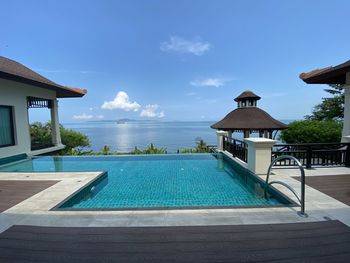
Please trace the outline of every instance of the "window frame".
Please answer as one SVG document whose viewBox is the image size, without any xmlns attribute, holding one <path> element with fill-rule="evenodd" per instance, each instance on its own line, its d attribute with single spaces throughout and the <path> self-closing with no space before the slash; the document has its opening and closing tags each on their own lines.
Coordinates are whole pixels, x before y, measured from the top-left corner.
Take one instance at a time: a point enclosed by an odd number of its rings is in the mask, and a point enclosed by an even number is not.
<svg viewBox="0 0 350 263">
<path fill-rule="evenodd" d="M 5 144 L 1 145 L 0 143 L 0 148 L 8 147 L 16 145 L 15 137 L 15 133 L 14 118 L 14 108 L 13 106 L 5 105 L 0 105 L 0 108 L 8 108 L 10 111 L 10 119 L 11 133 L 11 137 L 12 143 L 10 144 Z"/>
</svg>

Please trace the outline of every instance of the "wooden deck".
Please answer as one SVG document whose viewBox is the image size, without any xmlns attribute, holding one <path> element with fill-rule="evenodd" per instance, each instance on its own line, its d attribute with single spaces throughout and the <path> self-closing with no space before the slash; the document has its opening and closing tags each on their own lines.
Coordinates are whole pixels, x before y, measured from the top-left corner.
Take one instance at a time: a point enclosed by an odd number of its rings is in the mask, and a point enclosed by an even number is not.
<svg viewBox="0 0 350 263">
<path fill-rule="evenodd" d="M 59 181 L 30 181 L 4 180 L 0 180 L 0 213 L 19 203 L 41 191 L 53 185 Z"/>
<path fill-rule="evenodd" d="M 268 262 L 350 262 L 350 228 L 337 221 L 326 221 L 322 222 L 287 224 L 260 225 L 176 227 L 135 227 L 113 228 L 104 227 L 86 228 L 14 226 L 0 234 L 0 262 L 113 262 Z"/>
<path fill-rule="evenodd" d="M 350 175 L 333 175 L 331 176 L 310 176 L 306 177 L 306 184 L 344 203 L 350 206 Z M 295 178 L 298 179 L 299 181 L 299 178 Z"/>
</svg>

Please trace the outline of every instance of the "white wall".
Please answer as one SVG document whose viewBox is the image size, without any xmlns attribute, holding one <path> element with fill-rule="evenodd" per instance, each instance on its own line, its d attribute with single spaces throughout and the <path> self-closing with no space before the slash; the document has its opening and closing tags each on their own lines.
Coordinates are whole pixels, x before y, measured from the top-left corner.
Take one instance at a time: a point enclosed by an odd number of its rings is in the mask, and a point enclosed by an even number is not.
<svg viewBox="0 0 350 263">
<path fill-rule="evenodd" d="M 350 142 L 350 73 L 349 71 L 346 75 L 346 84 L 344 87 L 344 94 L 345 98 L 344 109 L 344 118 L 343 123 L 342 138 L 342 142 Z"/>
<path fill-rule="evenodd" d="M 8 80 L 0 79 L 0 105 L 14 106 L 14 111 L 15 145 L 7 147 L 0 147 L 0 158 L 2 158 L 18 154 L 25 153 L 30 153 L 31 150 L 28 118 L 27 101 L 27 96 L 30 96 L 48 99 L 56 99 L 56 92 L 41 88 Z"/>
</svg>

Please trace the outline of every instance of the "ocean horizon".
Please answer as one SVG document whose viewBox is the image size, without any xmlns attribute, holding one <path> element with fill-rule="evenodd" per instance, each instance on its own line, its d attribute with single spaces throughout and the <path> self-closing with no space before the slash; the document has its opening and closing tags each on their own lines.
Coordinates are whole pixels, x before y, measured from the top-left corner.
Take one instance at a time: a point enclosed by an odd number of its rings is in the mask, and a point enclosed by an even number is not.
<svg viewBox="0 0 350 263">
<path fill-rule="evenodd" d="M 65 123 L 62 125 L 66 128 L 81 132 L 89 137 L 91 146 L 85 150 L 100 151 L 104 145 L 108 145 L 112 151 L 123 152 L 127 152 L 132 151 L 136 146 L 140 149 L 144 149 L 152 143 L 157 147 L 164 148 L 169 152 L 175 152 L 178 150 L 194 148 L 197 138 L 203 139 L 209 145 L 217 145 L 216 130 L 209 127 L 216 121 L 152 121 L 124 120 L 115 121 L 109 120 L 107 121 L 94 121 L 74 123 Z M 243 138 L 241 133 L 235 133 L 235 138 L 239 139 Z M 281 120 L 286 124 L 293 120 Z"/>
</svg>

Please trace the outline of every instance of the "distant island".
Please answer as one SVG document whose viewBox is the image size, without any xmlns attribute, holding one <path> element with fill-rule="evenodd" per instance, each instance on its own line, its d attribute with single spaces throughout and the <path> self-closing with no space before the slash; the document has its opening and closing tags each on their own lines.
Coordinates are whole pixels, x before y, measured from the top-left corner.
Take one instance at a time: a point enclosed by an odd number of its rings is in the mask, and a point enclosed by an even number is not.
<svg viewBox="0 0 350 263">
<path fill-rule="evenodd" d="M 121 123 L 132 122 L 136 122 L 139 120 L 124 118 L 120 119 L 112 120 L 91 120 L 86 122 L 112 122 Z"/>
</svg>

